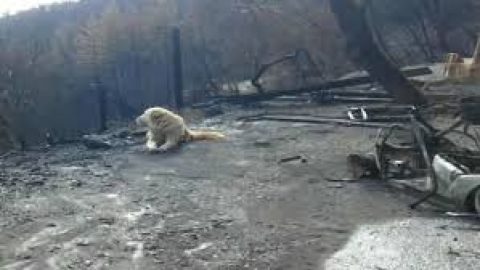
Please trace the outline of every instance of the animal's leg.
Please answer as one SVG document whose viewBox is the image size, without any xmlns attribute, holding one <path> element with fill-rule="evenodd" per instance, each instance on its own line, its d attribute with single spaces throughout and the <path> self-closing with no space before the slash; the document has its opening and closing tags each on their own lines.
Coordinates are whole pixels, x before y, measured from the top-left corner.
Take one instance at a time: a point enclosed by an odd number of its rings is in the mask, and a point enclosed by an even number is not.
<svg viewBox="0 0 480 270">
<path fill-rule="evenodd" d="M 179 145 L 180 141 L 180 136 L 176 135 L 178 134 L 175 134 L 171 135 L 167 135 L 166 140 L 166 142 L 158 148 L 161 151 L 167 151 Z"/>
<path fill-rule="evenodd" d="M 146 145 L 147 151 L 152 152 L 158 150 L 158 147 L 157 142 L 154 141 L 154 137 L 151 131 L 148 131 L 146 135 L 147 140 Z"/>
<path fill-rule="evenodd" d="M 151 140 L 148 140 L 146 144 L 147 150 L 151 152 L 154 151 L 158 150 L 158 148 L 157 143 Z"/>
</svg>

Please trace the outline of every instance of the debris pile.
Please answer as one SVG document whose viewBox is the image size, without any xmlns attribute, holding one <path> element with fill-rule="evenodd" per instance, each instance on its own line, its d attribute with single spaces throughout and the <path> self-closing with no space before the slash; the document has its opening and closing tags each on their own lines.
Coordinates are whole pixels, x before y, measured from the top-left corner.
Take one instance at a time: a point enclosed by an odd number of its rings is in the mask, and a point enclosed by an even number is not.
<svg viewBox="0 0 480 270">
<path fill-rule="evenodd" d="M 256 93 L 251 93 L 240 95 L 221 95 L 213 97 L 214 102 L 205 105 L 209 106 L 223 102 L 235 104 L 245 104 L 276 99 L 287 96 L 288 97 L 294 96 L 299 99 L 299 95 L 308 94 L 310 99 L 315 102 L 322 103 L 340 102 L 367 103 L 376 102 L 374 103 L 390 102 L 394 101 L 390 94 L 377 87 L 372 87 L 376 82 L 367 74 L 361 72 L 352 74 L 336 80 L 326 81 L 305 86 L 295 89 L 280 90 L 276 89 L 264 89 Z M 402 73 L 407 77 L 414 77 L 432 74 L 432 70 L 426 66 L 410 67 L 402 69 Z M 359 86 L 367 86 L 367 90 L 349 89 L 349 87 L 357 87 Z"/>
<path fill-rule="evenodd" d="M 470 134 L 470 126 L 480 124 L 480 99 L 471 97 L 463 99 L 460 105 L 460 118 L 449 128 L 442 130 L 436 129 L 425 120 L 420 112 L 413 107 L 408 109 L 409 123 L 401 124 L 393 124 L 388 128 L 381 129 L 377 137 L 374 153 L 363 155 L 352 154 L 347 159 L 353 177 L 378 177 L 382 179 L 404 184 L 426 193 L 425 197 L 410 206 L 414 208 L 428 199 L 436 195 L 443 197 L 456 204 L 457 208 L 462 211 L 476 211 L 480 214 L 480 137 L 478 133 Z M 368 108 L 356 108 L 349 112 L 350 117 L 358 121 L 366 121 L 372 113 Z M 471 149 L 460 145 L 447 137 L 450 133 L 454 133 L 473 142 L 477 149 Z M 463 125 L 462 131 L 456 129 Z"/>
<path fill-rule="evenodd" d="M 461 58 L 458 53 L 451 53 L 447 54 L 445 63 L 444 72 L 444 76 L 448 79 L 459 80 L 476 79 L 480 79 L 480 38 L 479 38 L 472 58 Z"/>
</svg>

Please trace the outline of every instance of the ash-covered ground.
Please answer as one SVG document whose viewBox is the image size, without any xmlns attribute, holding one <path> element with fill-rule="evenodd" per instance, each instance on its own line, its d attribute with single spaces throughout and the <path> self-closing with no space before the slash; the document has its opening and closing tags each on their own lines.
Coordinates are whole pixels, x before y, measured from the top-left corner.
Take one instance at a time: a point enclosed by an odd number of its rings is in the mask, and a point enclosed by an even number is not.
<svg viewBox="0 0 480 270">
<path fill-rule="evenodd" d="M 346 156 L 351 153 L 362 153 L 371 151 L 377 130 L 370 128 L 352 128 L 333 125 L 314 125 L 268 122 L 243 123 L 235 120 L 242 115 L 259 113 L 253 110 L 230 110 L 226 114 L 204 121 L 200 126 L 220 129 L 230 137 L 226 142 L 196 142 L 185 145 L 176 152 L 154 155 L 143 152 L 140 140 L 117 139 L 116 146 L 109 150 L 88 150 L 82 145 L 57 146 L 46 150 L 10 154 L 2 158 L 0 169 L 0 269 L 294 269 L 477 269 L 480 264 L 480 225 L 474 220 L 447 218 L 442 210 L 427 204 L 416 210 L 409 210 L 408 205 L 418 199 L 404 190 L 395 189 L 378 180 L 335 182 L 349 177 L 346 166 Z M 282 108 L 283 112 L 339 115 L 346 106 L 314 107 Z M 305 160 L 279 163 L 280 159 L 301 155 Z"/>
</svg>

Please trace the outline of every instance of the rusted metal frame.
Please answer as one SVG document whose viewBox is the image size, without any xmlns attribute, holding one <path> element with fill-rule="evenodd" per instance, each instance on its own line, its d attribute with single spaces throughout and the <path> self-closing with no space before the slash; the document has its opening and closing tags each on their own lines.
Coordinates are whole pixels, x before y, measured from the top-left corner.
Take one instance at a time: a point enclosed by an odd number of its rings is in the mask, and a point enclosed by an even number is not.
<svg viewBox="0 0 480 270">
<path fill-rule="evenodd" d="M 385 149 L 388 144 L 391 148 L 400 149 L 413 149 L 410 147 L 401 146 L 387 143 L 388 139 L 392 136 L 395 130 L 406 130 L 405 126 L 396 124 L 392 125 L 385 131 L 385 129 L 382 129 L 378 132 L 375 145 L 376 153 L 376 160 L 377 166 L 379 170 L 380 176 L 384 181 L 387 178 L 386 173 L 388 166 L 386 165 L 385 154 Z"/>
<path fill-rule="evenodd" d="M 422 153 L 427 169 L 428 177 L 430 177 L 433 186 L 432 187 L 430 192 L 429 192 L 422 198 L 416 202 L 410 205 L 410 209 L 414 209 L 431 198 L 437 194 L 438 188 L 438 184 L 436 176 L 432 166 L 432 162 L 424 139 L 424 134 L 422 134 L 422 131 L 417 123 L 416 117 L 412 114 L 412 131 L 414 134 L 417 143 Z"/>
</svg>

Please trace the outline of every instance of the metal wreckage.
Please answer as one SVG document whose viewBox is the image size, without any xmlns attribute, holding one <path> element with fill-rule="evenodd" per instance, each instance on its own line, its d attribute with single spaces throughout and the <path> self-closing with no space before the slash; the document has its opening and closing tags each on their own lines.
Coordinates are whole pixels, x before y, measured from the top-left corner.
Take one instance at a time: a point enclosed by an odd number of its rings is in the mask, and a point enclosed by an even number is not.
<svg viewBox="0 0 480 270">
<path fill-rule="evenodd" d="M 472 126 L 480 125 L 480 97 L 470 97 L 461 99 L 456 116 L 458 120 L 449 127 L 443 129 L 434 127 L 426 118 L 431 115 L 423 107 L 396 105 L 392 103 L 364 106 L 350 107 L 345 117 L 330 117 L 295 115 L 279 115 L 266 113 L 240 118 L 244 121 L 274 121 L 317 124 L 333 124 L 354 127 L 362 127 L 379 128 L 373 152 L 366 154 L 352 154 L 347 157 L 348 166 L 354 180 L 365 178 L 380 179 L 411 188 L 426 194 L 410 206 L 414 208 L 432 198 L 442 198 L 456 205 L 456 209 L 461 212 L 480 213 L 480 134 Z M 334 104 L 340 101 L 329 101 Z M 453 141 L 450 135 L 455 135 Z"/>
<path fill-rule="evenodd" d="M 294 89 L 267 91 L 260 85 L 260 78 L 270 67 L 299 56 L 300 52 L 276 60 L 264 66 L 251 82 L 258 90 L 248 94 L 228 96 L 216 96 L 212 104 L 206 104 L 207 107 L 223 102 L 245 105 L 254 102 L 273 100 L 278 102 L 305 101 L 323 104 L 341 103 L 386 104 L 382 105 L 352 107 L 347 111 L 348 118 L 343 117 L 292 115 L 278 115 L 266 113 L 245 117 L 238 120 L 249 121 L 274 121 L 319 124 L 334 124 L 352 127 L 353 126 L 379 128 L 373 153 L 365 155 L 351 154 L 347 159 L 354 180 L 364 177 L 375 179 L 392 180 L 425 193 L 424 197 L 410 206 L 414 208 L 433 197 L 442 197 L 455 204 L 459 211 L 476 212 L 480 215 L 480 135 L 471 126 L 480 125 L 480 97 L 476 96 L 461 99 L 457 115 L 459 120 L 446 129 L 436 128 L 425 119 L 423 111 L 420 107 L 393 105 L 396 99 L 386 89 L 371 87 L 365 90 L 358 90 L 359 85 L 374 85 L 377 81 L 368 74 L 357 73 L 332 81 L 324 81 Z M 461 59 L 454 54 L 447 55 L 445 62 L 437 66 L 419 66 L 402 68 L 401 73 L 408 78 L 418 78 L 410 81 L 427 89 L 430 82 L 463 82 L 480 79 L 480 37 L 473 56 L 469 59 Z M 463 138 L 459 142 L 450 139 L 452 133 Z M 471 141 L 475 149 L 464 146 L 466 141 Z M 460 96 L 447 94 L 448 100 L 455 99 Z M 434 94 L 438 98 L 442 95 Z"/>
<path fill-rule="evenodd" d="M 373 154 L 361 155 L 353 154 L 348 157 L 348 162 L 351 172 L 356 179 L 364 177 L 380 178 L 384 180 L 400 180 L 403 184 L 426 193 L 420 200 L 412 204 L 412 209 L 435 196 L 439 196 L 455 204 L 459 211 L 474 212 L 480 213 L 480 135 L 471 126 L 480 124 L 480 97 L 469 97 L 461 100 L 457 121 L 448 128 L 442 130 L 435 128 L 427 122 L 417 108 L 413 106 L 365 107 L 351 108 L 348 113 L 350 119 L 358 121 L 374 121 L 378 119 L 392 119 L 396 121 L 405 121 L 401 124 L 394 124 L 380 130 L 377 136 Z M 450 134 L 455 134 L 472 142 L 476 149 L 474 150 L 460 145 L 446 137 Z"/>
</svg>

